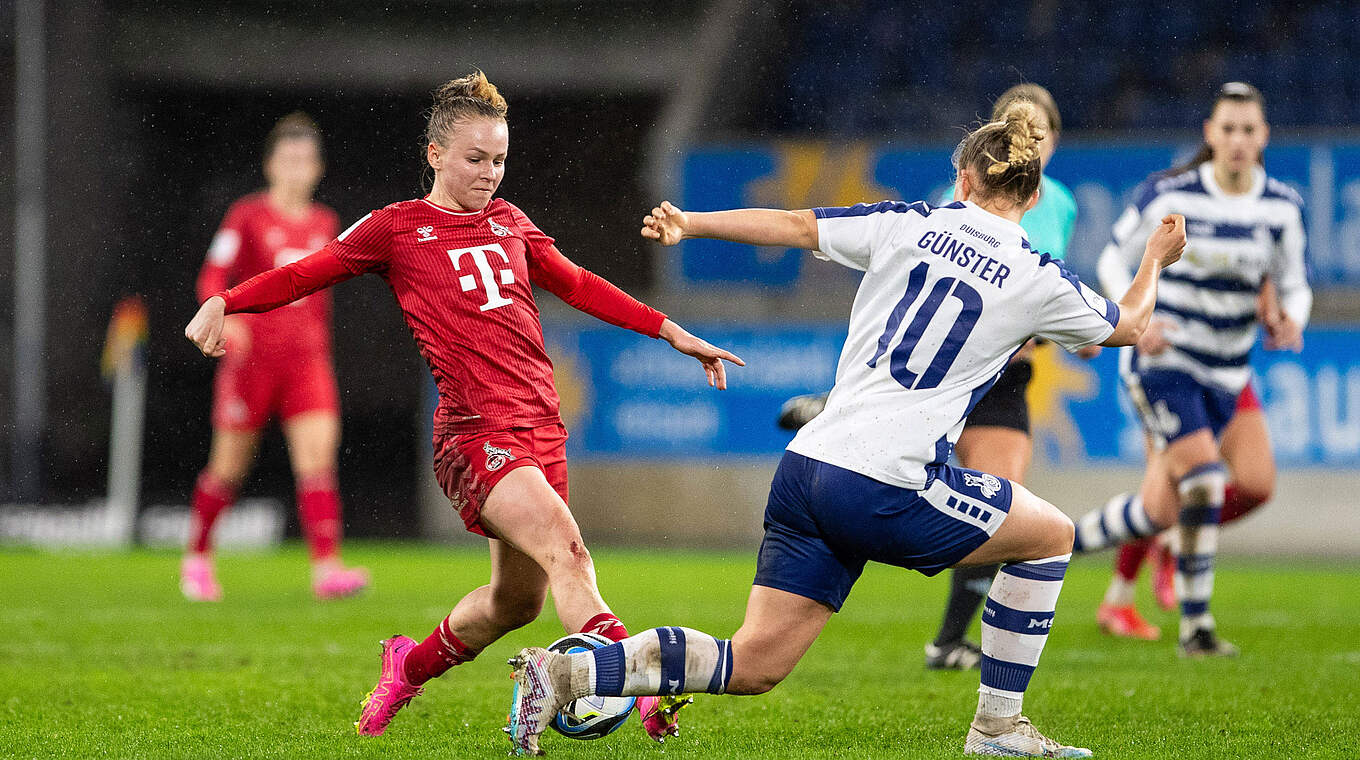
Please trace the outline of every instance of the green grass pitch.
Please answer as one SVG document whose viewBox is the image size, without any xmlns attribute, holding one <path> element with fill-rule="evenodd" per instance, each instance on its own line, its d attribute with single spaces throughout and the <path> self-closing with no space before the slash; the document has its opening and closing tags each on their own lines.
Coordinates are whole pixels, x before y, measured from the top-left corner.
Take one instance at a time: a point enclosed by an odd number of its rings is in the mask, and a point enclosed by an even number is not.
<svg viewBox="0 0 1360 760">
<path fill-rule="evenodd" d="M 190 605 L 176 590 L 177 556 L 169 553 L 95 554 L 0 550 L 0 757 L 498 758 L 509 746 L 500 732 L 512 688 L 504 660 L 521 646 L 547 643 L 562 633 L 550 609 L 538 622 L 501 640 L 476 660 L 431 683 L 379 739 L 357 737 L 352 727 L 360 700 L 376 679 L 380 638 L 398 631 L 421 639 L 464 592 L 487 578 L 485 551 L 353 541 L 347 557 L 372 569 L 376 586 L 362 598 L 319 604 L 308 594 L 304 553 L 297 545 L 275 554 L 224 554 L 218 567 L 227 598 L 217 605 Z M 1057 622 L 1025 707 L 1040 728 L 1065 741 L 1091 747 L 1099 758 L 1355 757 L 1360 751 L 1360 630 L 1356 586 L 1360 565 L 1229 560 L 1221 563 L 1214 606 L 1222 631 L 1245 652 L 1237 661 L 1180 662 L 1169 639 L 1155 644 L 1112 641 L 1097 632 L 1092 615 L 1107 577 L 1108 556 L 1075 561 L 1060 602 Z M 544 741 L 550 756 L 565 758 L 930 758 L 958 756 L 976 698 L 977 674 L 927 672 L 920 649 L 937 622 L 947 584 L 894 568 L 871 565 L 848 602 L 790 678 L 770 694 L 757 697 L 703 696 L 684 715 L 682 735 L 662 748 L 649 743 L 635 721 L 604 740 L 577 743 L 550 733 Z M 716 554 L 604 549 L 594 550 L 603 593 L 631 629 L 678 623 L 727 637 L 740 623 L 753 569 L 753 553 Z M 1153 619 L 1170 632 L 1175 616 L 1158 612 Z"/>
</svg>

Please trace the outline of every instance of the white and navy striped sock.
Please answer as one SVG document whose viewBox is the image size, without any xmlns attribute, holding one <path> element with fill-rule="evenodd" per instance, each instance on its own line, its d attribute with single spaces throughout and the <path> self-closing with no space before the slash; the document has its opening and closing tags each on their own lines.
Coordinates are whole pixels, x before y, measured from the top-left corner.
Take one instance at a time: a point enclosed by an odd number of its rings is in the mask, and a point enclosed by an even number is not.
<svg viewBox="0 0 1360 760">
<path fill-rule="evenodd" d="M 992 585 L 982 615 L 982 652 L 979 715 L 1005 718 L 1019 714 L 1024 694 L 1050 632 L 1057 600 L 1071 554 L 1003 565 Z"/>
<path fill-rule="evenodd" d="M 1124 493 L 1111 498 L 1103 507 L 1091 511 L 1076 520 L 1073 553 L 1084 553 L 1102 550 L 1131 540 L 1155 534 L 1158 530 L 1147 513 L 1140 495 Z"/>
<path fill-rule="evenodd" d="M 1218 527 L 1228 476 L 1223 463 L 1213 462 L 1190 470 L 1178 483 L 1181 508 L 1179 523 L 1180 550 L 1177 560 L 1176 587 L 1182 614 L 1181 629 L 1183 637 L 1198 627 L 1213 627 L 1212 619 L 1209 615 L 1209 603 L 1212 595 Z"/>
<path fill-rule="evenodd" d="M 723 694 L 732 675 L 732 649 L 730 640 L 720 640 L 696 630 L 678 627 L 663 627 L 649 630 L 610 645 L 571 657 L 592 659 L 587 694 L 606 696 L 632 696 L 665 695 L 700 692 Z"/>
</svg>

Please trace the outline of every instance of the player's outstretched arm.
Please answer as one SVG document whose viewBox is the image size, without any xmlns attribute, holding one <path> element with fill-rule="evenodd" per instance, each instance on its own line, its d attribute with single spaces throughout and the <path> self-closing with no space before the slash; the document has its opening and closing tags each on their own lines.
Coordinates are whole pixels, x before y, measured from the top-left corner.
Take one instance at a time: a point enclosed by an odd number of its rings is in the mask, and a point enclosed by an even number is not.
<svg viewBox="0 0 1360 760">
<path fill-rule="evenodd" d="M 664 201 L 643 219 L 642 236 L 668 246 L 673 245 L 686 238 L 713 238 L 754 245 L 818 250 L 818 233 L 816 219 L 812 210 L 744 209 L 710 212 L 685 212 L 668 201 Z"/>
<path fill-rule="evenodd" d="M 1163 218 L 1159 226 L 1149 237 L 1141 263 L 1132 284 L 1119 303 L 1120 317 L 1115 329 L 1101 345 L 1110 346 L 1123 346 L 1137 343 L 1148 327 L 1155 306 L 1158 280 L 1162 269 L 1178 261 L 1186 244 L 1185 219 L 1181 214 L 1169 214 Z"/>
<path fill-rule="evenodd" d="M 663 321 L 658 336 L 670 343 L 677 351 L 695 358 L 703 365 L 710 386 L 722 391 L 727 388 L 724 360 L 739 366 L 745 366 L 744 361 L 730 352 L 712 345 L 702 339 L 690 334 L 673 321 L 668 318 Z"/>
<path fill-rule="evenodd" d="M 225 314 L 264 312 L 282 306 L 359 274 L 351 269 L 326 247 L 318 252 L 290 264 L 266 271 L 227 291 L 213 295 L 204 302 L 185 330 L 185 336 L 207 356 L 220 357 L 226 353 L 226 342 L 222 333 Z"/>
</svg>

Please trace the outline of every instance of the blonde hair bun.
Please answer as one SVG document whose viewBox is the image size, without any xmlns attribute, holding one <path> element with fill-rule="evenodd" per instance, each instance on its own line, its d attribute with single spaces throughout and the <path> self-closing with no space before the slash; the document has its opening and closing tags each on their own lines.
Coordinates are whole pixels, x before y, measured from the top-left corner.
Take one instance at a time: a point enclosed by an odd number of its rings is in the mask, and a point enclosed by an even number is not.
<svg viewBox="0 0 1360 760">
<path fill-rule="evenodd" d="M 477 70 L 472 74 L 448 81 L 437 89 L 434 96 L 436 108 L 448 105 L 454 105 L 458 99 L 470 99 L 485 102 L 497 115 L 504 118 L 508 112 L 508 104 L 495 85 L 490 82 L 481 70 Z"/>
<path fill-rule="evenodd" d="M 1017 99 L 1008 104 L 997 123 L 1001 124 L 1007 139 L 1007 161 L 1001 161 L 990 153 L 985 154 L 992 161 L 987 170 L 988 174 L 999 175 L 1014 167 L 1023 167 L 1040 158 L 1039 144 L 1047 135 L 1038 122 L 1038 110 L 1034 103 L 1026 99 Z"/>
</svg>

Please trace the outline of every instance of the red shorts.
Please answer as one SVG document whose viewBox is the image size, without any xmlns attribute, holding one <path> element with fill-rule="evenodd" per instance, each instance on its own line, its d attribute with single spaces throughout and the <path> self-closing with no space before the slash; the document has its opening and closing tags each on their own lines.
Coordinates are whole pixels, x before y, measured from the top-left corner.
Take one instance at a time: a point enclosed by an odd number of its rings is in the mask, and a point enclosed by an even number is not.
<svg viewBox="0 0 1360 760">
<path fill-rule="evenodd" d="M 1259 410 L 1262 408 L 1261 403 L 1257 395 L 1251 382 L 1248 382 L 1239 395 L 1236 402 L 1235 413 L 1239 412 Z"/>
<path fill-rule="evenodd" d="M 494 534 L 480 522 L 480 511 L 492 489 L 509 472 L 524 465 L 537 467 L 564 502 L 568 501 L 568 481 L 565 447 L 567 432 L 563 424 L 556 423 L 533 428 L 520 428 L 481 433 L 464 434 L 436 433 L 434 437 L 434 469 L 437 481 L 459 514 L 469 532 L 495 538 Z"/>
<path fill-rule="evenodd" d="M 298 356 L 263 357 L 249 354 L 235 360 L 230 352 L 219 366 L 215 377 L 212 421 L 214 428 L 239 431 L 260 430 L 272 416 L 284 421 L 304 412 L 325 411 L 339 414 L 339 399 L 334 370 L 329 356 L 318 352 L 306 352 Z"/>
</svg>

